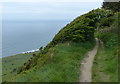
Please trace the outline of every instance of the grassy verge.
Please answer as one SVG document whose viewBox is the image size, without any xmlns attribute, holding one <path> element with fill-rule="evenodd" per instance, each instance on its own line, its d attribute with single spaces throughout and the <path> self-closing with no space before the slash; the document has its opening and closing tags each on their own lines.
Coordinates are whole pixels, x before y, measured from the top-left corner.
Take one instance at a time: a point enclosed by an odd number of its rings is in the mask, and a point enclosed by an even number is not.
<svg viewBox="0 0 120 84">
<path fill-rule="evenodd" d="M 14 56 L 6 57 L 2 58 L 2 81 L 5 81 L 16 75 L 17 75 L 17 71 L 18 67 L 22 66 L 29 58 L 30 60 L 30 56 L 31 58 L 33 54 L 38 52 L 34 52 L 34 53 L 23 54 L 19 54 Z"/>
<path fill-rule="evenodd" d="M 107 33 L 103 35 L 100 37 L 102 39 L 103 43 L 102 45 L 101 43 L 97 54 L 94 61 L 92 76 L 93 82 L 118 82 L 118 50 L 117 39 L 119 38 L 116 38 L 116 34 L 109 33 L 109 34 Z"/>
<path fill-rule="evenodd" d="M 12 81 L 17 82 L 74 82 L 79 81 L 80 69 L 80 63 L 82 59 L 83 59 L 85 55 L 86 57 L 87 52 L 93 48 L 94 46 L 94 42 L 92 43 L 89 42 L 85 43 L 69 43 L 59 44 L 54 47 L 49 49 L 49 50 L 44 58 L 41 58 L 42 60 L 39 59 L 37 65 L 33 68 L 31 68 L 31 69 L 20 74 L 19 74 L 10 81 L 14 82 Z M 46 63 L 45 61 L 43 65 L 41 65 L 41 63 L 44 59 L 45 60 L 46 58 Z"/>
</svg>

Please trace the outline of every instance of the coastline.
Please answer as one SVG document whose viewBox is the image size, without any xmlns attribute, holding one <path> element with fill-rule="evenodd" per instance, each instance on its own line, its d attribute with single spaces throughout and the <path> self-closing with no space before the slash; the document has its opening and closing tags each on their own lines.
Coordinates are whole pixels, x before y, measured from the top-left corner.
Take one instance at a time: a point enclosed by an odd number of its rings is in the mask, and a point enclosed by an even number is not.
<svg viewBox="0 0 120 84">
<path fill-rule="evenodd" d="M 27 52 L 22 52 L 21 54 L 33 53 L 34 52 L 39 51 L 39 49 L 34 49 L 36 50 L 25 51 Z"/>
<path fill-rule="evenodd" d="M 31 50 L 24 52 L 23 52 L 16 54 L 8 56 L 4 56 L 0 57 L 0 59 L 6 58 L 9 57 L 15 56 L 23 54 L 31 54 L 39 51 L 39 49 L 34 49 L 36 50 Z"/>
</svg>

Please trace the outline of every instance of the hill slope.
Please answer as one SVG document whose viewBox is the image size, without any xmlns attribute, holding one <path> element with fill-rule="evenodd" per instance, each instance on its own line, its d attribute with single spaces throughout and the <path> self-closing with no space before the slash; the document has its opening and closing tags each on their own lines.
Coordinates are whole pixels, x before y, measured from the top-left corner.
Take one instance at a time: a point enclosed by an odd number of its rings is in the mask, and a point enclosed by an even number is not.
<svg viewBox="0 0 120 84">
<path fill-rule="evenodd" d="M 33 56 L 18 69 L 16 73 L 18 74 L 12 78 L 4 80 L 6 81 L 17 82 L 59 82 L 74 82 L 79 81 L 79 77 L 80 71 L 79 73 L 80 63 L 81 61 L 94 46 L 95 44 L 95 35 L 97 36 L 104 42 L 102 35 L 104 38 L 104 34 L 100 32 L 104 32 L 112 30 L 110 29 L 109 29 L 112 23 L 113 23 L 116 21 L 114 16 L 115 16 L 114 12 L 102 9 L 95 9 L 97 10 L 93 10 L 88 13 L 78 17 L 73 21 L 58 32 L 58 33 L 53 39 L 45 48 L 41 47 L 40 50 L 41 51 L 37 54 L 33 54 Z M 116 31 L 116 28 L 113 28 L 111 29 Z M 107 45 L 111 44 L 109 43 L 109 41 Z M 95 32 L 97 32 L 96 34 L 94 35 Z M 115 64 L 117 63 L 116 61 Z"/>
</svg>

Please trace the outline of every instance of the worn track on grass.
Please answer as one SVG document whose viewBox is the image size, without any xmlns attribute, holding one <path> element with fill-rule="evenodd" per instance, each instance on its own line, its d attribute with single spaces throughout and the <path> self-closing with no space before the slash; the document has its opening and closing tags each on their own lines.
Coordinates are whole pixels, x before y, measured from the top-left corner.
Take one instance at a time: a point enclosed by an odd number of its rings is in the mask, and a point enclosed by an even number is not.
<svg viewBox="0 0 120 84">
<path fill-rule="evenodd" d="M 92 67 L 94 60 L 96 54 L 98 49 L 99 43 L 99 41 L 96 37 L 96 44 L 93 50 L 88 52 L 88 53 L 87 57 L 84 58 L 81 64 L 80 71 L 81 72 L 79 81 L 82 82 L 92 82 Z"/>
</svg>

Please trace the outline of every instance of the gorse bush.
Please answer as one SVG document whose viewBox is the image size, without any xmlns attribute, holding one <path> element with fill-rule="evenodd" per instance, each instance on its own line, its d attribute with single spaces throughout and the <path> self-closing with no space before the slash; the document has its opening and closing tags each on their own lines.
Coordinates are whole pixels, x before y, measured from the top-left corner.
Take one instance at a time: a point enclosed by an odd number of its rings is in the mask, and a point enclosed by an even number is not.
<svg viewBox="0 0 120 84">
<path fill-rule="evenodd" d="M 112 12 L 110 11 L 106 11 L 103 9 L 96 9 L 98 10 L 94 10 L 86 14 L 79 17 L 69 24 L 62 29 L 54 38 L 52 42 L 55 44 L 60 43 L 62 43 L 68 41 L 80 42 L 80 41 L 82 42 L 90 40 L 93 40 L 94 38 L 94 32 L 97 26 L 96 23 L 100 21 L 98 20 L 102 20 L 101 19 L 106 17 L 112 15 Z M 112 21 L 112 19 L 108 19 L 109 21 L 106 20 L 105 22 L 109 22 Z M 111 23 L 108 23 L 108 24 L 109 25 Z M 105 24 L 107 23 L 103 23 Z"/>
</svg>

